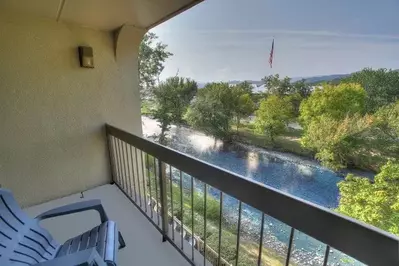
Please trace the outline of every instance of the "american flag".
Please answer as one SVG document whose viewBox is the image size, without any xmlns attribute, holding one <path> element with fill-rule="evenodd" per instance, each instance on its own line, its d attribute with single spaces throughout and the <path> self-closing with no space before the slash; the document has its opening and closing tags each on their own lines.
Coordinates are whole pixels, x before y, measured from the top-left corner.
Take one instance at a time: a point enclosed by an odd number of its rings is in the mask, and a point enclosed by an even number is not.
<svg viewBox="0 0 399 266">
<path fill-rule="evenodd" d="M 273 38 L 272 44 L 272 48 L 271 48 L 269 60 L 270 68 L 272 68 L 274 53 L 274 40 Z"/>
</svg>

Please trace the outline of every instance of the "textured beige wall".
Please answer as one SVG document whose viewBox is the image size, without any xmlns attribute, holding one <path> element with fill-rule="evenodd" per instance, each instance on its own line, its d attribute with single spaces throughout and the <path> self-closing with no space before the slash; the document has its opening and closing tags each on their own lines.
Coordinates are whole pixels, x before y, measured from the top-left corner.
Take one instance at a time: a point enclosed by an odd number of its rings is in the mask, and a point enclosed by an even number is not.
<svg viewBox="0 0 399 266">
<path fill-rule="evenodd" d="M 43 19 L 35 19 L 0 13 L 0 185 L 12 190 L 20 203 L 27 206 L 82 191 L 111 181 L 103 124 L 108 123 L 137 134 L 141 134 L 141 125 L 137 75 L 137 57 L 138 45 L 143 33 L 137 29 L 128 31 L 130 41 L 134 40 L 130 46 L 126 44 L 121 58 L 116 61 L 115 42 L 112 33 L 93 30 Z M 95 69 L 80 68 L 77 53 L 78 44 L 93 46 Z"/>
</svg>

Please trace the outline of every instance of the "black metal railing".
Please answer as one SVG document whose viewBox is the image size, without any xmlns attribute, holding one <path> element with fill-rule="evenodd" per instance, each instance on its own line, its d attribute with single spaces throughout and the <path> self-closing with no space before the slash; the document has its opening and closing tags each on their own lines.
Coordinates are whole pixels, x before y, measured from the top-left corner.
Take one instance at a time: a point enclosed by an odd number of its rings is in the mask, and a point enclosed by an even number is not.
<svg viewBox="0 0 399 266">
<path fill-rule="evenodd" d="M 339 214 L 241 176 L 111 126 L 106 127 L 113 181 L 162 234 L 164 241 L 168 241 L 193 265 L 363 265 L 399 265 L 399 238 L 376 228 Z"/>
</svg>

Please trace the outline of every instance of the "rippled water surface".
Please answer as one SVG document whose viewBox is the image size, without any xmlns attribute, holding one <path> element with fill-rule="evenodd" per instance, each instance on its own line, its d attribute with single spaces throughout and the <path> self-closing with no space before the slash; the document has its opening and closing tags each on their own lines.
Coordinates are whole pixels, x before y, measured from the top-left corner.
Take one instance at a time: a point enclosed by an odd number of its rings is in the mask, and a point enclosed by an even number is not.
<svg viewBox="0 0 399 266">
<path fill-rule="evenodd" d="M 308 161 L 298 157 L 281 153 L 267 151 L 263 149 L 241 145 L 230 145 L 226 147 L 223 143 L 194 130 L 182 127 L 172 127 L 170 133 L 172 140 L 169 144 L 170 147 L 205 161 L 267 185 L 290 194 L 327 208 L 337 208 L 340 193 L 336 184 L 342 180 L 342 176 L 319 165 L 312 161 Z M 298 264 L 305 265 L 319 265 L 323 259 L 325 245 L 301 233 L 296 233 L 294 240 L 293 257 Z M 266 217 L 265 224 L 265 234 L 272 243 L 268 243 L 279 252 L 283 252 L 289 237 L 290 228 L 284 224 L 270 217 Z M 157 122 L 149 118 L 142 118 L 144 136 L 150 138 L 160 132 Z M 331 251 L 329 265 L 360 265 L 352 259 L 348 259 L 337 251 Z M 243 213 L 245 218 L 251 223 L 253 228 L 259 228 L 261 214 L 249 206 L 244 206 Z M 236 213 L 237 201 L 229 196 L 223 200 L 227 210 L 231 209 L 232 216 Z M 211 190 L 211 194 L 217 195 L 217 190 Z"/>
</svg>

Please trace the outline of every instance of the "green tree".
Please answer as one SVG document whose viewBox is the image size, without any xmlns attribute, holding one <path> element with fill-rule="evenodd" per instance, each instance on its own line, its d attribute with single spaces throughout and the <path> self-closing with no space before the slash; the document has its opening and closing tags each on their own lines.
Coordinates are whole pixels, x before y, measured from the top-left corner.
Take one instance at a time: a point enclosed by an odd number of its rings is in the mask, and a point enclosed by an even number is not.
<svg viewBox="0 0 399 266">
<path fill-rule="evenodd" d="M 265 86 L 267 89 L 269 94 L 274 94 L 280 96 L 284 96 L 290 94 L 292 89 L 291 80 L 289 77 L 287 77 L 280 79 L 279 73 L 275 75 L 271 75 L 264 78 L 261 80 L 264 82 Z"/>
<path fill-rule="evenodd" d="M 236 85 L 235 87 L 239 88 L 243 91 L 244 91 L 245 94 L 247 94 L 252 97 L 253 93 L 253 89 L 252 84 L 247 81 L 243 81 L 245 82 L 242 82 Z"/>
<path fill-rule="evenodd" d="M 181 123 L 183 116 L 196 93 L 198 88 L 197 83 L 191 79 L 178 77 L 172 77 L 163 82 L 162 82 L 157 86 L 152 89 L 152 93 L 154 104 L 154 108 L 152 111 L 153 116 L 159 123 L 161 130 L 159 137 L 159 141 L 162 145 L 166 143 L 166 134 L 172 123 Z"/>
<path fill-rule="evenodd" d="M 350 174 L 346 177 L 345 181 L 341 181 L 338 185 L 340 192 L 340 199 L 339 206 L 337 210 L 341 213 L 375 226 L 399 236 L 399 164 L 391 161 L 382 167 L 380 173 L 376 175 L 373 183 L 369 178 L 358 177 Z"/>
<path fill-rule="evenodd" d="M 188 111 L 185 118 L 191 126 L 217 138 L 219 138 L 225 141 L 230 141 L 232 136 L 231 131 L 231 126 L 234 116 L 234 106 L 235 100 L 232 89 L 230 88 L 228 83 L 209 83 L 203 88 L 199 90 Z"/>
<path fill-rule="evenodd" d="M 162 43 L 158 41 L 158 37 L 155 33 L 149 32 L 144 35 L 144 36 L 139 48 L 139 87 L 142 98 L 146 98 L 149 94 L 151 89 L 155 86 L 158 80 L 159 76 L 163 70 L 166 59 L 173 55 L 173 54 L 167 51 L 167 45 Z"/>
<path fill-rule="evenodd" d="M 290 77 L 285 77 L 281 79 L 277 73 L 276 75 L 271 75 L 264 78 L 263 81 L 267 89 L 267 93 L 270 95 L 285 96 L 289 96 L 289 100 L 290 100 L 293 106 L 293 111 L 296 118 L 299 114 L 299 107 L 303 99 L 305 99 L 310 96 L 311 92 L 311 86 L 305 82 L 305 79 L 300 80 L 292 83 Z"/>
<path fill-rule="evenodd" d="M 276 136 L 284 132 L 288 123 L 293 116 L 293 109 L 292 104 L 287 97 L 280 97 L 276 95 L 271 95 L 265 99 L 260 102 L 260 107 L 256 112 L 256 116 L 255 123 L 256 131 L 261 134 L 266 133 L 270 136 L 270 140 L 274 142 L 275 136 Z"/>
<path fill-rule="evenodd" d="M 378 129 L 382 131 L 385 135 L 394 140 L 397 140 L 399 137 L 399 102 L 398 100 L 395 104 L 391 104 L 383 107 L 378 110 L 375 115 L 376 117 L 376 122 L 375 124 Z"/>
<path fill-rule="evenodd" d="M 237 129 L 239 128 L 241 119 L 247 117 L 252 114 L 255 110 L 255 105 L 251 97 L 251 94 L 247 92 L 250 91 L 248 87 L 242 85 L 243 83 L 240 84 L 235 86 L 231 87 L 232 92 L 231 96 L 233 100 L 233 104 L 231 106 L 233 114 L 235 118 Z"/>
<path fill-rule="evenodd" d="M 301 144 L 305 147 L 316 152 L 316 158 L 321 161 L 321 164 L 334 170 L 338 170 L 347 167 L 347 165 L 352 163 L 352 158 L 357 157 L 355 146 L 357 142 L 357 137 L 370 128 L 373 123 L 373 117 L 367 115 L 363 117 L 356 113 L 355 115 L 346 117 L 342 120 L 335 119 L 329 116 L 324 116 L 320 119 L 313 120 L 308 126 L 306 132 L 301 140 Z"/>
<path fill-rule="evenodd" d="M 308 84 L 306 83 L 305 79 L 302 79 L 298 81 L 293 83 L 292 83 L 290 92 L 293 94 L 299 94 L 299 95 L 302 99 L 306 99 L 307 98 L 311 95 L 312 89 L 312 87 Z"/>
<path fill-rule="evenodd" d="M 365 91 L 360 85 L 352 83 L 342 83 L 336 86 L 327 84 L 324 84 L 322 88 L 318 88 L 306 99 L 300 104 L 300 120 L 305 130 L 313 120 L 321 120 L 327 116 L 333 119 L 339 120 L 357 113 L 363 113 L 366 95 Z"/>
<path fill-rule="evenodd" d="M 365 90 L 367 94 L 366 107 L 366 111 L 371 113 L 384 106 L 395 102 L 399 100 L 399 72 L 396 70 L 386 69 L 382 68 L 374 70 L 370 68 L 366 68 L 361 71 L 355 73 L 342 81 L 347 82 L 357 83 L 361 85 Z"/>
</svg>

